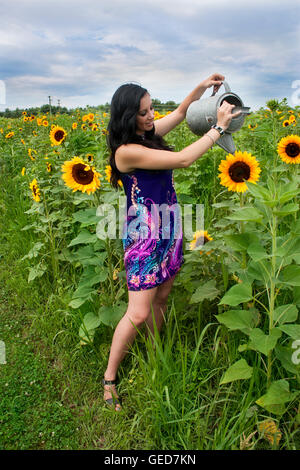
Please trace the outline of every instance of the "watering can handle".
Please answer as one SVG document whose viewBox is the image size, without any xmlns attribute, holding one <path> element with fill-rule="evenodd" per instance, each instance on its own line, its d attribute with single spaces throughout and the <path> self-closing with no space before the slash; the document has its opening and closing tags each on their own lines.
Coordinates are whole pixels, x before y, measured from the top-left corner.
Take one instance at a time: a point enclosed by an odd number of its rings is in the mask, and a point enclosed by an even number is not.
<svg viewBox="0 0 300 470">
<path fill-rule="evenodd" d="M 227 82 L 225 81 L 223 81 L 222 84 L 224 85 L 225 89 L 225 90 L 227 93 L 231 91 L 231 90 Z M 216 93 L 215 86 L 214 88 L 211 96 L 214 96 Z"/>
</svg>

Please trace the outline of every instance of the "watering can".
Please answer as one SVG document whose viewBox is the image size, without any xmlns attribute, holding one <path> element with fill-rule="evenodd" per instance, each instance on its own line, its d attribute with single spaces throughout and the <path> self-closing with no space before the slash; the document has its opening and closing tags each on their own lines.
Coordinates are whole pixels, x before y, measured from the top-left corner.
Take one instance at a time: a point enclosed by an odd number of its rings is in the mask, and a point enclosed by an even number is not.
<svg viewBox="0 0 300 470">
<path fill-rule="evenodd" d="M 231 91 L 228 83 L 224 81 L 223 84 L 225 89 L 225 93 L 215 96 L 215 92 L 208 98 L 192 102 L 188 108 L 186 115 L 186 120 L 189 127 L 192 132 L 197 135 L 202 135 L 208 131 L 211 127 L 217 123 L 217 113 L 218 109 L 222 104 L 225 101 L 236 106 L 232 109 L 232 114 L 241 111 L 241 113 L 232 119 L 229 126 L 224 133 L 216 142 L 221 148 L 230 153 L 235 153 L 235 145 L 231 134 L 239 130 L 242 126 L 247 115 L 251 114 L 250 107 L 245 107 L 240 97 Z"/>
</svg>

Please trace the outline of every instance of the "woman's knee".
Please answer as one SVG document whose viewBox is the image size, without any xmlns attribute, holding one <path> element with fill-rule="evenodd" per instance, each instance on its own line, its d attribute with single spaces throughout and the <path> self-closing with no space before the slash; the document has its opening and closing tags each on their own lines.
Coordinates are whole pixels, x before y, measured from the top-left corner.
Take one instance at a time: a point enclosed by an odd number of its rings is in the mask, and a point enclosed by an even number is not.
<svg viewBox="0 0 300 470">
<path fill-rule="evenodd" d="M 143 307 L 145 308 L 134 309 L 136 308 L 128 308 L 126 315 L 133 324 L 137 327 L 141 326 L 148 318 L 151 312 L 151 308 L 147 307 Z"/>
</svg>

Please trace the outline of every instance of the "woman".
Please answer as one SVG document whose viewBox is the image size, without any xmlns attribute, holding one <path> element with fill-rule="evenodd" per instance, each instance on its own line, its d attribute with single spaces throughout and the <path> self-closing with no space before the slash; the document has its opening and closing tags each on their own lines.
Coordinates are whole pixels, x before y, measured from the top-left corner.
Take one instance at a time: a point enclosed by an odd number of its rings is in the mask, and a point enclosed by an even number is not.
<svg viewBox="0 0 300 470">
<path fill-rule="evenodd" d="M 167 305 L 167 300 L 176 275 L 184 261 L 182 251 L 182 235 L 178 212 L 168 209 L 176 207 L 177 202 L 172 173 L 172 169 L 188 167 L 208 150 L 220 136 L 220 132 L 227 129 L 233 117 L 239 113 L 232 114 L 233 106 L 224 101 L 218 110 L 217 123 L 219 130 L 212 128 L 200 139 L 180 151 L 175 152 L 164 142 L 163 137 L 184 120 L 189 105 L 200 98 L 207 88 L 214 86 L 214 91 L 218 90 L 225 76 L 215 73 L 198 85 L 184 100 L 175 111 L 154 122 L 154 112 L 150 96 L 146 89 L 134 84 L 125 84 L 118 88 L 112 99 L 108 143 L 111 151 L 110 162 L 112 168 L 111 183 L 113 187 L 118 188 L 118 180 L 122 181 L 127 197 L 128 216 L 125 224 L 126 230 L 123 234 L 124 262 L 126 271 L 128 291 L 128 309 L 118 324 L 114 333 L 107 368 L 104 375 L 104 400 L 118 411 L 121 407 L 116 388 L 116 379 L 118 368 L 128 349 L 134 340 L 139 329 L 145 324 L 154 335 L 153 316 L 158 332 L 162 326 Z M 156 207 L 166 207 L 169 217 L 167 223 L 163 223 Z M 169 236 L 164 236 L 167 227 Z"/>
</svg>

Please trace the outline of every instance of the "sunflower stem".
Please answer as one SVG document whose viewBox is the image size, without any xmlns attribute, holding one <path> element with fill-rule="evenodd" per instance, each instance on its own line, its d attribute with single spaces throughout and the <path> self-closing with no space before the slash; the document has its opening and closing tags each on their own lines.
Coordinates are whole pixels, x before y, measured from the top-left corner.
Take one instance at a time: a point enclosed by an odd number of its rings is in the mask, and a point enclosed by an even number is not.
<svg viewBox="0 0 300 470">
<path fill-rule="evenodd" d="M 57 281 L 58 269 L 56 255 L 55 257 L 56 251 L 55 238 L 53 234 L 52 224 L 49 219 L 49 213 L 46 201 L 45 195 L 43 192 L 42 196 L 43 204 L 48 226 L 49 238 L 50 242 L 51 262 L 52 266 L 53 278 L 54 285 Z"/>
<path fill-rule="evenodd" d="M 271 225 L 272 241 L 271 266 L 270 292 L 269 309 L 269 336 L 273 328 L 273 322 L 275 302 L 275 288 L 276 254 L 277 243 L 276 236 L 277 222 L 277 218 L 273 212 Z M 268 352 L 267 363 L 267 388 L 269 388 L 271 382 L 272 360 L 272 350 Z"/>
<path fill-rule="evenodd" d="M 246 269 L 247 263 L 246 253 L 244 250 L 242 253 L 242 269 Z M 240 207 L 243 208 L 244 206 L 244 194 L 242 193 L 240 193 Z M 240 221 L 240 232 L 242 235 L 245 231 L 244 222 L 242 221 Z"/>
</svg>

